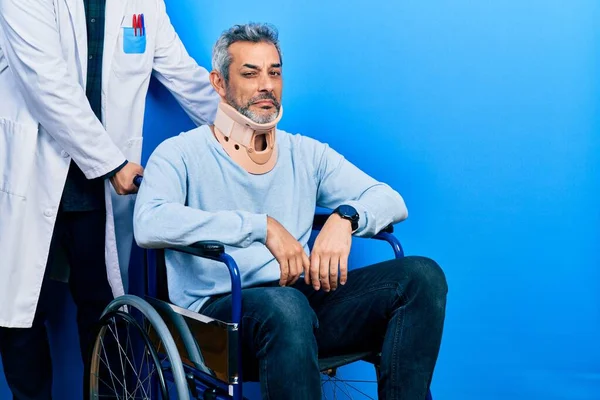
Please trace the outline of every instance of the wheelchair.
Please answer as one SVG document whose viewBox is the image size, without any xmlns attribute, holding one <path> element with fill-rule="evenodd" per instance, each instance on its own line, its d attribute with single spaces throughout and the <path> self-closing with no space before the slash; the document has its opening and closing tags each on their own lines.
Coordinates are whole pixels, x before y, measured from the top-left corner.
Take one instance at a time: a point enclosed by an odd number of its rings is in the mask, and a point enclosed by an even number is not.
<svg viewBox="0 0 600 400">
<path fill-rule="evenodd" d="M 89 362 L 85 367 L 85 395 L 94 400 L 113 399 L 244 400 L 242 392 L 244 372 L 242 366 L 240 323 L 242 319 L 242 294 L 240 273 L 235 261 L 226 252 L 223 244 L 212 241 L 203 241 L 190 246 L 145 250 L 146 294 L 144 298 L 128 295 L 118 297 L 107 306 L 98 324 L 95 341 L 90 351 Z M 232 294 L 231 322 L 220 321 L 169 303 L 165 257 L 165 250 L 177 251 L 222 262 L 228 269 L 231 278 Z M 364 390 L 354 385 L 354 381 L 349 382 L 337 377 L 337 369 L 361 360 L 375 365 L 375 376 L 379 374 L 380 354 L 363 352 L 319 359 L 319 367 L 323 377 L 323 398 L 354 399 L 353 394 L 371 398 Z M 371 238 L 389 243 L 396 258 L 404 257 L 404 252 L 400 242 L 393 234 L 393 227 L 389 226 Z M 315 214 L 312 231 L 320 231 L 329 214 Z M 433 400 L 429 391 L 427 400 Z"/>
</svg>

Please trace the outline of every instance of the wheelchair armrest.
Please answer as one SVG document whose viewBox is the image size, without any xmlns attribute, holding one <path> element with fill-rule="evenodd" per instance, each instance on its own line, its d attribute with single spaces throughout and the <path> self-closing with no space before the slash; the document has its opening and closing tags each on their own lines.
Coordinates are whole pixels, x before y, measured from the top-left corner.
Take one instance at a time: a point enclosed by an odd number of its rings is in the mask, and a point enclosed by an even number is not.
<svg viewBox="0 0 600 400">
<path fill-rule="evenodd" d="M 189 246 L 176 246 L 167 248 L 164 250 L 172 250 L 193 255 L 204 258 L 207 258 L 220 261 L 221 257 L 224 253 L 224 246 L 222 243 L 215 241 L 201 241 L 193 244 Z"/>
<path fill-rule="evenodd" d="M 323 226 L 327 220 L 329 218 L 330 214 L 316 214 L 314 215 L 313 224 L 313 230 L 318 230 L 322 229 Z M 390 224 L 380 231 L 379 233 L 393 233 L 394 231 L 393 225 Z"/>
<path fill-rule="evenodd" d="M 225 264 L 228 269 L 231 278 L 232 298 L 232 322 L 239 325 L 241 321 L 242 309 L 242 288 L 240 271 L 234 259 L 229 254 L 225 253 L 224 244 L 216 241 L 200 241 L 188 246 L 175 246 L 164 249 L 167 250 L 172 250 L 204 258 L 215 260 Z"/>
</svg>

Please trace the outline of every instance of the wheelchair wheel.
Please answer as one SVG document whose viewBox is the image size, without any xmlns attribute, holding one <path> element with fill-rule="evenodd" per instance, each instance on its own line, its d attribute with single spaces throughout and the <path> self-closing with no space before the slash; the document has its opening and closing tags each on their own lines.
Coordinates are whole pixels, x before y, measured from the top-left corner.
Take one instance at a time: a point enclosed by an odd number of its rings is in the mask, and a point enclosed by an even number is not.
<svg viewBox="0 0 600 400">
<path fill-rule="evenodd" d="M 378 396 L 373 397 L 366 392 L 377 392 L 377 378 L 369 380 L 362 380 L 346 379 L 339 377 L 333 370 L 332 373 L 326 373 L 322 374 L 322 400 L 336 399 L 337 400 L 348 399 L 352 400 L 357 399 L 369 399 L 376 400 Z"/>
<path fill-rule="evenodd" d="M 95 344 L 90 358 L 89 385 L 89 391 L 90 399 L 152 399 L 160 396 L 164 399 L 168 399 L 168 393 L 158 354 L 144 330 L 130 314 L 118 311 L 108 313 L 102 317 Z"/>
<path fill-rule="evenodd" d="M 91 351 L 86 373 L 86 385 L 85 392 L 89 399 L 97 400 L 104 399 L 143 399 L 148 400 L 161 399 L 190 400 L 187 382 L 180 355 L 167 327 L 154 308 L 144 300 L 135 296 L 126 295 L 113 300 L 105 310 L 98 327 L 96 339 Z"/>
<path fill-rule="evenodd" d="M 379 367 L 375 364 L 375 376 L 371 379 L 347 379 L 339 377 L 336 369 L 322 373 L 322 399 L 326 400 L 331 399 L 339 400 L 346 399 L 376 399 L 377 395 L 370 395 L 366 392 L 373 393 L 377 393 L 377 382 L 379 375 Z M 426 400 L 433 400 L 430 390 L 427 395 Z"/>
</svg>

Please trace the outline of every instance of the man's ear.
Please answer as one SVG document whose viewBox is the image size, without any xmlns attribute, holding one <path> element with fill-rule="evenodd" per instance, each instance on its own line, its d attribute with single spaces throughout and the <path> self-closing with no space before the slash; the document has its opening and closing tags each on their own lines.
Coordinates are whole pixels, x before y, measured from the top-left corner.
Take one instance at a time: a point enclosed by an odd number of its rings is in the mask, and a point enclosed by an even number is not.
<svg viewBox="0 0 600 400">
<path fill-rule="evenodd" d="M 226 96 L 225 81 L 222 76 L 219 72 L 213 70 L 213 71 L 210 72 L 210 81 L 213 87 L 218 94 L 223 98 L 227 97 Z"/>
</svg>

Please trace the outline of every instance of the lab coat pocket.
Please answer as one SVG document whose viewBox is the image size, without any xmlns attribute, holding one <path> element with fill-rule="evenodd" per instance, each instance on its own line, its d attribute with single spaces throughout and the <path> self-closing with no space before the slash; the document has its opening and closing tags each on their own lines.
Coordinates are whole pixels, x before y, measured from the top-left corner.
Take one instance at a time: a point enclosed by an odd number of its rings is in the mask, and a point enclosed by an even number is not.
<svg viewBox="0 0 600 400">
<path fill-rule="evenodd" d="M 141 33 L 135 34 L 134 28 L 128 27 L 123 27 L 123 52 L 127 54 L 141 54 L 145 53 L 146 49 L 146 34 L 142 35 Z"/>
<path fill-rule="evenodd" d="M 4 118 L 0 118 L 0 192 L 25 199 L 27 194 L 29 184 L 32 180 L 30 175 L 35 161 L 37 132 L 38 128 L 37 125 L 24 125 Z"/>
<path fill-rule="evenodd" d="M 143 137 L 140 136 L 132 138 L 127 141 L 125 146 L 122 150 L 124 154 L 128 161 L 140 164 L 141 160 L 142 147 L 143 143 Z"/>
<path fill-rule="evenodd" d="M 134 81 L 138 84 L 140 79 L 145 79 L 151 75 L 153 55 L 151 48 L 147 47 L 147 35 L 140 35 L 138 29 L 138 35 L 136 36 L 132 27 L 122 26 L 119 34 L 117 50 L 114 55 L 112 67 L 114 73 L 126 85 Z"/>
</svg>

